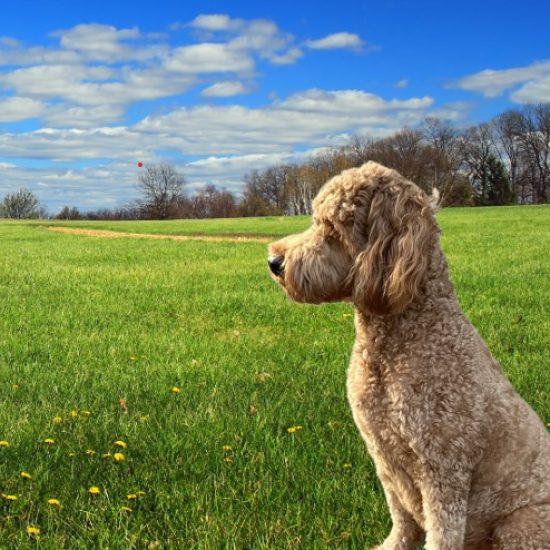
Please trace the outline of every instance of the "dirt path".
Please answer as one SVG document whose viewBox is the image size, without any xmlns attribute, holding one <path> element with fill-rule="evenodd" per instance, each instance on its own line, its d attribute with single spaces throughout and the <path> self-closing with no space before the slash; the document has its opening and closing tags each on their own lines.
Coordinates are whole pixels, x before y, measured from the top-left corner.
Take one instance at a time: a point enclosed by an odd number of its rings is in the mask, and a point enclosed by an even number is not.
<svg viewBox="0 0 550 550">
<path fill-rule="evenodd" d="M 94 230 L 78 228 L 73 228 L 57 226 L 49 226 L 48 230 L 55 232 L 69 234 L 82 235 L 91 237 L 112 238 L 127 238 L 150 239 L 157 239 L 183 241 L 245 242 L 266 243 L 271 242 L 274 238 L 233 235 L 220 235 L 216 236 L 206 235 L 173 235 L 157 234 L 120 232 L 107 230 Z"/>
</svg>

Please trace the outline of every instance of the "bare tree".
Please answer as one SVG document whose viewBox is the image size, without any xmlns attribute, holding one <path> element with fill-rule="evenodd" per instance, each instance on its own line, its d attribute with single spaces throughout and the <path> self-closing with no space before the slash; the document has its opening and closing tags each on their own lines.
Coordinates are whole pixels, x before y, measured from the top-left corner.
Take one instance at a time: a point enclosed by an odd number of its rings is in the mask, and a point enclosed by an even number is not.
<svg viewBox="0 0 550 550">
<path fill-rule="evenodd" d="M 450 121 L 434 117 L 427 117 L 422 126 L 423 136 L 432 149 L 430 167 L 432 171 L 432 186 L 439 190 L 442 204 L 448 204 L 447 196 L 451 203 L 464 193 L 464 180 L 458 176 L 461 163 L 461 151 L 459 134 Z M 454 185 L 458 189 L 453 189 Z"/>
<path fill-rule="evenodd" d="M 40 205 L 38 199 L 29 189 L 21 188 L 20 190 L 14 193 L 6 195 L 0 206 L 0 215 L 9 218 L 20 219 L 39 218 L 41 213 Z"/>
<path fill-rule="evenodd" d="M 521 163 L 522 151 L 522 141 L 521 137 L 525 127 L 524 119 L 522 113 L 517 110 L 509 110 L 492 119 L 491 123 L 491 127 L 494 138 L 495 148 L 498 153 L 501 160 L 508 170 L 508 176 L 514 191 L 521 202 L 526 202 L 530 182 L 524 177 L 525 173 L 522 169 Z"/>
<path fill-rule="evenodd" d="M 529 166 L 528 171 L 532 181 L 533 195 L 533 202 L 538 204 L 550 201 L 550 104 L 540 104 L 538 105 L 530 105 L 526 107 L 523 114 L 524 118 L 525 129 L 520 138 L 522 143 L 524 157 Z"/>
<path fill-rule="evenodd" d="M 234 195 L 230 192 L 226 190 L 220 190 L 214 185 L 207 185 L 188 200 L 188 217 L 197 218 L 222 218 L 235 217 L 239 211 Z"/>
<path fill-rule="evenodd" d="M 81 213 L 78 208 L 74 206 L 73 207 L 65 206 L 55 215 L 55 219 L 70 220 L 79 220 L 83 218 Z"/>
<path fill-rule="evenodd" d="M 296 165 L 289 167 L 285 184 L 285 189 L 286 213 L 293 215 L 312 214 L 312 201 L 316 193 L 314 173 L 314 169 L 311 165 L 307 164 L 302 166 Z"/>
<path fill-rule="evenodd" d="M 492 126 L 486 122 L 470 128 L 465 132 L 463 142 L 463 159 L 474 194 L 477 205 L 495 205 L 510 204 L 515 200 L 508 173 L 503 163 L 498 157 L 498 152 L 493 139 Z"/>
<path fill-rule="evenodd" d="M 166 219 L 174 217 L 177 213 L 178 207 L 178 202 L 184 198 L 184 177 L 178 173 L 174 167 L 168 164 L 161 164 L 146 166 L 140 175 L 137 187 L 141 193 L 142 197 L 135 202 L 140 211 L 142 217 L 150 219 Z"/>
<path fill-rule="evenodd" d="M 431 147 L 425 143 L 422 131 L 413 129 L 405 128 L 391 136 L 374 141 L 368 146 L 368 158 L 398 171 L 404 176 L 414 182 L 427 191 L 432 187 L 432 180 L 431 174 L 433 162 Z"/>
</svg>

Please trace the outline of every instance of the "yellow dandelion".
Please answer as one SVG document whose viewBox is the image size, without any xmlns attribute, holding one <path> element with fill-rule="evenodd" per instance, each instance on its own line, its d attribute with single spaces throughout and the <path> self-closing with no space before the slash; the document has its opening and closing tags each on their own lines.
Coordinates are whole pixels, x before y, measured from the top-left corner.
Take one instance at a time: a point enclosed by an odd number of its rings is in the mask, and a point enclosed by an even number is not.
<svg viewBox="0 0 550 550">
<path fill-rule="evenodd" d="M 27 526 L 26 531 L 29 536 L 31 536 L 35 537 L 40 535 L 40 529 L 36 527 L 32 526 Z"/>
<path fill-rule="evenodd" d="M 20 477 L 24 479 L 31 480 L 32 480 L 32 475 L 30 473 L 23 471 L 20 473 Z"/>
<path fill-rule="evenodd" d="M 225 457 L 224 460 L 224 462 L 228 464 L 232 464 L 234 462 L 233 458 L 229 457 Z"/>
<path fill-rule="evenodd" d="M 48 498 L 47 504 L 53 507 L 61 508 L 61 504 L 59 500 L 54 498 L 50 498 L 49 500 Z"/>
<path fill-rule="evenodd" d="M 0 447 L 9 447 L 10 445 L 10 443 L 6 440 L 0 440 Z"/>
<path fill-rule="evenodd" d="M 17 495 L 7 494 L 2 493 L 1 496 L 4 500 L 9 501 L 15 501 L 19 498 L 18 497 Z"/>
<path fill-rule="evenodd" d="M 287 427 L 287 432 L 290 433 L 295 433 L 303 429 L 304 428 L 300 425 L 294 425 L 296 426 L 292 426 L 288 428 Z"/>
<path fill-rule="evenodd" d="M 172 386 L 171 392 L 175 394 L 181 393 L 181 388 L 176 386 L 174 386 L 173 388 Z"/>
<path fill-rule="evenodd" d="M 62 423 L 62 419 L 63 420 L 61 416 L 55 416 L 52 418 L 52 422 L 55 424 L 59 424 Z"/>
<path fill-rule="evenodd" d="M 128 500 L 136 500 L 137 498 L 137 494 L 136 494 L 130 493 L 132 494 L 128 494 L 127 497 Z"/>
<path fill-rule="evenodd" d="M 146 495 L 147 494 L 143 491 L 137 491 L 136 494 L 138 497 L 142 497 Z"/>
<path fill-rule="evenodd" d="M 96 455 L 96 451 L 95 451 L 91 449 L 87 449 L 85 452 L 86 455 L 88 456 L 92 456 Z"/>
<path fill-rule="evenodd" d="M 104 453 L 102 454 L 102 458 L 107 459 L 108 459 L 112 458 L 112 454 L 108 452 L 109 453 Z"/>
<path fill-rule="evenodd" d="M 91 486 L 88 491 L 91 495 L 96 495 L 100 494 L 100 489 L 96 486 Z"/>
<path fill-rule="evenodd" d="M 134 511 L 130 508 L 126 506 L 123 506 L 119 509 L 124 512 L 129 513 L 133 512 Z"/>
<path fill-rule="evenodd" d="M 55 443 L 55 440 L 52 438 L 46 438 L 42 441 L 46 444 L 51 445 Z"/>
<path fill-rule="evenodd" d="M 78 416 L 78 411 L 76 410 L 71 410 L 69 414 L 70 417 L 73 418 L 79 417 Z"/>
<path fill-rule="evenodd" d="M 113 457 L 116 462 L 121 462 L 125 460 L 125 456 L 123 453 L 117 452 L 119 453 L 114 453 Z"/>
<path fill-rule="evenodd" d="M 232 446 L 228 445 L 223 445 L 223 451 L 226 452 L 231 452 L 233 450 Z"/>
<path fill-rule="evenodd" d="M 128 446 L 126 442 L 119 440 L 118 440 L 114 442 L 114 445 L 121 448 L 126 449 L 127 449 Z"/>
</svg>

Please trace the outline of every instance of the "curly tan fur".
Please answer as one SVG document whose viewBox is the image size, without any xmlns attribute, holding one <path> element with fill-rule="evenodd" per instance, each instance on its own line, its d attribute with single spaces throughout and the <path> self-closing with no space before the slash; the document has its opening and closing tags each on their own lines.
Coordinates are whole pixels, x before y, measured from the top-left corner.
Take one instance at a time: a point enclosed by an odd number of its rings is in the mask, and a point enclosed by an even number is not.
<svg viewBox="0 0 550 550">
<path fill-rule="evenodd" d="M 356 339 L 347 376 L 348 397 L 355 421 L 375 463 L 386 497 L 394 525 L 381 550 L 414 550 L 424 540 L 427 549 L 550 550 L 550 436 L 539 418 L 514 390 L 475 329 L 460 310 L 448 273 L 447 263 L 439 245 L 439 230 L 428 198 L 418 187 L 393 171 L 370 161 L 360 168 L 348 170 L 326 183 L 315 199 L 312 227 L 303 233 L 283 239 L 269 246 L 270 263 L 274 278 L 294 301 L 313 303 L 350 300 L 355 306 Z"/>
</svg>

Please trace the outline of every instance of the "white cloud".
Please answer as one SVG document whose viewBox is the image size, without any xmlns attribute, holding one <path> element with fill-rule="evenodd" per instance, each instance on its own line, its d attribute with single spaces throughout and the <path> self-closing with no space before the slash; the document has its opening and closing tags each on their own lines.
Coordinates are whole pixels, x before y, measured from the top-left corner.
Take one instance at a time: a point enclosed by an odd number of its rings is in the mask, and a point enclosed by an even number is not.
<svg viewBox="0 0 550 550">
<path fill-rule="evenodd" d="M 50 210 L 69 204 L 88 208 L 124 204 L 136 194 L 137 160 L 150 163 L 166 160 L 181 168 L 193 187 L 211 183 L 238 191 L 244 172 L 282 162 L 293 162 L 320 148 L 343 144 L 353 134 L 384 136 L 405 125 L 415 125 L 434 109 L 432 97 L 386 98 L 361 90 L 303 90 L 278 100 L 275 89 L 266 104 L 250 107 L 226 101 L 189 105 L 182 94 L 192 89 L 202 90 L 202 97 L 231 97 L 254 90 L 266 64 L 284 65 L 295 62 L 311 49 L 348 48 L 365 51 L 365 43 L 356 35 L 340 32 L 305 45 L 267 19 L 243 20 L 217 14 L 199 16 L 180 29 L 195 41 L 170 46 L 168 38 L 145 35 L 137 28 L 123 29 L 93 23 L 54 33 L 59 42 L 55 47 L 30 47 L 8 39 L 0 43 L 0 123 L 35 118 L 42 125 L 35 131 L 20 129 L 0 132 L 1 177 L 0 193 L 26 186 L 36 191 Z M 126 112 L 135 104 L 132 118 L 141 121 L 130 123 Z M 143 103 L 170 97 L 169 102 Z M 19 159 L 32 159 L 32 167 Z"/>
<path fill-rule="evenodd" d="M 384 135 L 406 124 L 415 124 L 423 119 L 434 101 L 430 98 L 412 98 L 405 100 L 386 100 L 373 94 L 355 90 L 334 91 L 308 90 L 262 107 L 253 108 L 237 105 L 199 105 L 194 107 L 178 108 L 165 114 L 151 115 L 132 126 L 82 128 L 78 129 L 45 128 L 32 132 L 8 133 L 0 134 L 0 158 L 14 158 L 25 157 L 51 159 L 67 162 L 96 159 L 109 159 L 135 163 L 135 158 L 149 158 L 155 156 L 157 151 L 173 152 L 174 156 L 198 155 L 203 156 L 225 156 L 251 154 L 283 154 L 306 148 L 321 147 L 341 142 L 348 135 L 356 134 Z"/>
<path fill-rule="evenodd" d="M 281 104 L 284 108 L 323 113 L 347 113 L 351 116 L 359 117 L 374 113 L 382 113 L 388 110 L 407 109 L 424 109 L 431 106 L 434 99 L 430 97 L 414 98 L 406 100 L 385 100 L 379 96 L 359 90 L 328 91 L 314 89 L 294 94 Z"/>
<path fill-rule="evenodd" d="M 537 98 L 541 88 L 536 87 L 540 81 L 545 79 L 550 76 L 550 59 L 545 61 L 537 62 L 525 67 L 518 67 L 509 69 L 497 70 L 487 69 L 462 78 L 451 84 L 450 87 L 471 91 L 481 92 L 485 97 L 491 98 L 499 96 L 505 91 L 514 87 L 519 84 L 526 83 L 527 91 L 520 95 L 518 101 L 524 102 L 530 96 L 530 89 Z"/>
<path fill-rule="evenodd" d="M 401 89 L 403 89 L 408 87 L 410 83 L 408 79 L 401 79 L 394 84 L 394 87 Z"/>
<path fill-rule="evenodd" d="M 289 50 L 282 54 L 272 54 L 270 58 L 271 62 L 278 65 L 285 65 L 294 63 L 304 55 L 301 49 L 294 47 L 289 49 Z"/>
<path fill-rule="evenodd" d="M 203 43 L 189 46 L 185 46 L 175 49 L 167 59 L 164 64 L 167 69 L 174 72 L 193 73 L 242 72 L 247 72 L 252 70 L 254 66 L 253 59 L 242 50 L 230 47 L 226 44 L 220 43 Z"/>
<path fill-rule="evenodd" d="M 0 122 L 6 123 L 20 121 L 38 117 L 44 114 L 45 110 L 45 106 L 42 102 L 23 97 L 0 97 Z"/>
<path fill-rule="evenodd" d="M 20 42 L 17 40 L 13 38 L 5 36 L 0 36 L 0 45 L 2 46 L 6 46 L 12 48 L 19 46 Z"/>
<path fill-rule="evenodd" d="M 58 36 L 62 47 L 68 50 L 80 52 L 90 59 L 108 62 L 113 62 L 122 59 L 134 58 L 136 53 L 134 48 L 122 41 L 137 39 L 141 37 L 140 31 L 136 28 L 119 30 L 112 26 L 97 24 L 80 24 L 68 30 L 53 33 L 53 36 Z"/>
<path fill-rule="evenodd" d="M 523 86 L 511 95 L 511 99 L 516 102 L 525 104 L 526 103 L 548 103 L 550 99 L 550 70 L 549 74 L 528 82 Z"/>
<path fill-rule="evenodd" d="M 222 14 L 214 14 L 210 15 L 198 15 L 189 25 L 194 28 L 211 31 L 222 31 L 231 29 L 235 27 L 232 19 L 228 15 Z"/>
<path fill-rule="evenodd" d="M 295 63 L 303 54 L 292 35 L 283 31 L 272 21 L 265 19 L 243 20 L 221 14 L 200 15 L 183 28 L 193 29 L 209 36 L 208 40 L 177 47 L 170 46 L 163 36 L 142 33 L 137 27 L 118 29 L 112 26 L 100 24 L 83 24 L 50 34 L 60 42 L 55 47 L 33 46 L 29 47 L 7 36 L 0 39 L 0 66 L 6 67 L 0 74 L 0 98 L 3 92 L 22 99 L 3 104 L 5 108 L 0 116 L 5 122 L 40 116 L 47 125 L 87 128 L 123 121 L 128 108 L 135 103 L 169 97 L 177 97 L 203 82 L 210 75 L 228 75 L 227 81 L 234 82 L 246 79 L 250 85 L 234 84 L 215 84 L 202 92 L 205 97 L 228 97 L 247 92 L 259 75 L 256 65 L 262 60 L 279 65 Z"/>
<path fill-rule="evenodd" d="M 200 95 L 207 97 L 229 97 L 237 95 L 241 95 L 247 93 L 247 89 L 241 82 L 237 81 L 227 81 L 223 82 L 216 83 L 202 91 Z"/>
<path fill-rule="evenodd" d="M 352 49 L 357 50 L 361 49 L 363 45 L 363 41 L 357 34 L 346 32 L 333 33 L 321 39 L 307 41 L 306 44 L 309 48 L 322 50 L 331 49 Z"/>
</svg>

